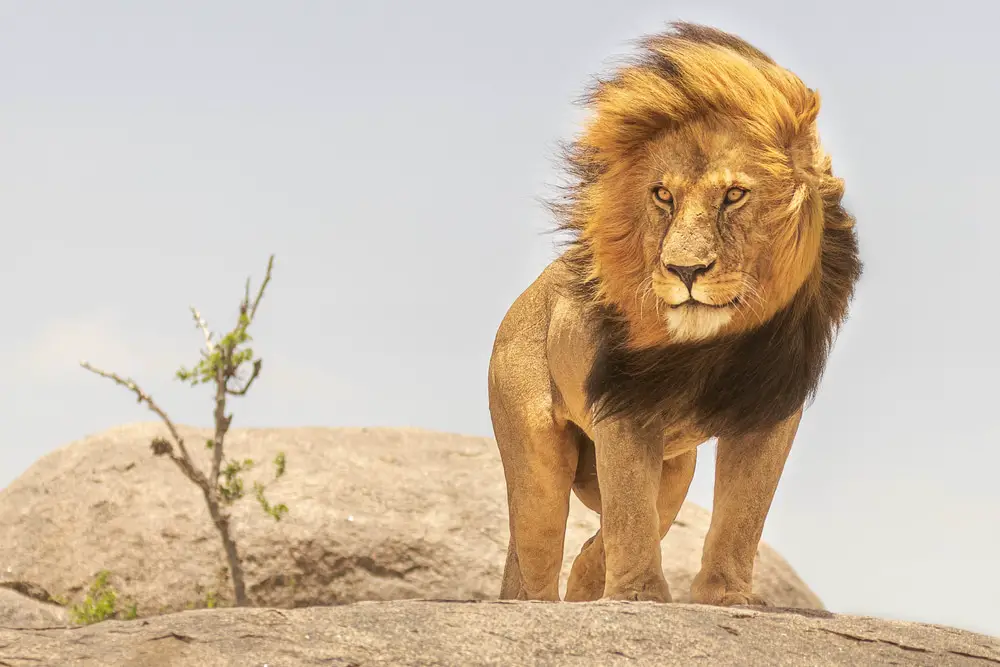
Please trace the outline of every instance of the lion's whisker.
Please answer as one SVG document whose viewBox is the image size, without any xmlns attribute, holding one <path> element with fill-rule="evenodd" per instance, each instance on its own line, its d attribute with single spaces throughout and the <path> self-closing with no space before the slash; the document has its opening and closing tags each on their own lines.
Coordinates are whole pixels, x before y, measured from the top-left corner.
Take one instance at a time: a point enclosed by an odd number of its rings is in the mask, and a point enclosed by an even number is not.
<svg viewBox="0 0 1000 667">
<path fill-rule="evenodd" d="M 762 286 L 752 275 L 744 271 L 739 271 L 742 286 L 741 293 L 748 297 L 740 300 L 739 306 L 745 306 L 750 309 L 753 315 L 758 319 L 763 319 L 763 311 L 765 307 L 765 303 Z M 736 311 L 743 315 L 746 311 L 742 308 L 738 307 Z"/>
<path fill-rule="evenodd" d="M 642 301 L 643 306 L 645 301 L 653 292 L 653 286 L 651 280 L 643 292 Z M 653 299 L 656 299 L 655 294 Z"/>
</svg>

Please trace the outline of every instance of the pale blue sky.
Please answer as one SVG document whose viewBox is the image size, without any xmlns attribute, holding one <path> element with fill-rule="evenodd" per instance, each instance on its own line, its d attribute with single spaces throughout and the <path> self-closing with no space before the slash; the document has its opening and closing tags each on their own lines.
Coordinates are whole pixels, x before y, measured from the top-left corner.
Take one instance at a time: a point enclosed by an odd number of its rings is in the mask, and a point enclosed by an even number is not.
<svg viewBox="0 0 1000 667">
<path fill-rule="evenodd" d="M 255 331 L 265 370 L 250 396 L 236 404 L 235 426 L 405 425 L 491 436 L 484 378 L 493 335 L 507 306 L 555 254 L 549 219 L 537 200 L 559 181 L 553 164 L 556 142 L 573 134 L 582 115 L 572 104 L 592 75 L 628 49 L 628 41 L 678 18 L 709 23 L 745 36 L 822 93 L 821 134 L 848 186 L 847 203 L 857 217 L 866 271 L 849 323 L 840 337 L 818 399 L 807 413 L 764 533 L 833 610 L 951 624 L 1000 634 L 1000 429 L 997 425 L 998 373 L 996 158 L 1000 150 L 996 3 L 625 1 L 396 2 L 0 0 L 0 215 L 6 259 L 1 270 L 5 321 L 0 333 L 0 486 L 6 485 L 44 452 L 115 424 L 151 418 L 120 390 L 76 367 L 79 358 L 135 376 L 183 423 L 209 424 L 209 397 L 170 380 L 177 363 L 194 361 L 200 341 L 186 310 L 194 302 L 214 325 L 229 326 L 245 275 L 261 276 L 269 252 L 277 253 L 275 276 Z M 706 449 L 689 499 L 710 507 L 712 465 Z"/>
</svg>

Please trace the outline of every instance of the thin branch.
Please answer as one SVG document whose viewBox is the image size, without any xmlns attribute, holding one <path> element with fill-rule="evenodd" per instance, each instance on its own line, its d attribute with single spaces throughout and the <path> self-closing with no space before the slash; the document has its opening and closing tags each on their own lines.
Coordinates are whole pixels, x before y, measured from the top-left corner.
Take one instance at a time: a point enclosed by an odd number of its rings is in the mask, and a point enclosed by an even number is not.
<svg viewBox="0 0 1000 667">
<path fill-rule="evenodd" d="M 275 256 L 272 254 L 269 259 L 265 275 L 249 313 L 249 320 L 253 321 L 257 309 L 267 285 L 270 281 Z"/>
<path fill-rule="evenodd" d="M 232 396 L 242 396 L 246 394 L 254 381 L 258 377 L 263 360 L 259 359 L 253 363 L 253 371 L 242 388 L 238 389 L 229 389 L 227 386 L 227 393 Z"/>
<path fill-rule="evenodd" d="M 205 339 L 207 352 L 211 355 L 216 345 L 212 339 L 212 335 L 205 320 L 194 306 L 191 306 L 190 309 L 197 325 L 203 333 Z"/>
<path fill-rule="evenodd" d="M 171 458 L 192 481 L 201 486 L 204 490 L 208 488 L 208 483 L 200 471 L 195 468 L 181 436 L 170 418 L 156 403 L 149 394 L 145 392 L 130 378 L 123 378 L 116 373 L 105 371 L 95 367 L 86 361 L 81 361 L 80 365 L 85 369 L 113 381 L 117 384 L 131 390 L 137 397 L 137 402 L 146 404 L 150 410 L 159 416 L 168 429 L 182 456 L 169 452 Z"/>
<path fill-rule="evenodd" d="M 212 484 L 217 486 L 223 457 L 224 438 L 229 427 L 230 418 L 225 415 L 226 401 L 226 385 L 228 381 L 228 370 L 231 365 L 232 347 L 224 345 L 222 351 L 222 360 L 216 370 L 215 384 L 216 388 L 214 417 L 215 429 L 212 452 L 213 454 L 211 472 L 211 478 Z"/>
<path fill-rule="evenodd" d="M 214 418 L 216 427 L 213 448 L 211 478 L 216 484 L 221 470 L 224 439 L 231 422 L 231 416 L 225 414 L 227 395 L 244 395 L 260 372 L 260 361 L 255 362 L 252 374 L 243 388 L 230 390 L 227 383 L 235 376 L 236 370 L 233 365 L 233 344 L 222 345 L 220 362 L 217 369 L 215 379 L 216 389 Z M 253 303 L 249 303 L 250 279 L 245 283 L 245 296 L 240 308 L 241 320 L 237 327 L 245 329 L 252 322 L 265 289 L 271 278 L 274 260 L 273 253 L 269 258 L 265 275 Z M 245 325 L 242 318 L 245 314 L 247 318 Z"/>
</svg>

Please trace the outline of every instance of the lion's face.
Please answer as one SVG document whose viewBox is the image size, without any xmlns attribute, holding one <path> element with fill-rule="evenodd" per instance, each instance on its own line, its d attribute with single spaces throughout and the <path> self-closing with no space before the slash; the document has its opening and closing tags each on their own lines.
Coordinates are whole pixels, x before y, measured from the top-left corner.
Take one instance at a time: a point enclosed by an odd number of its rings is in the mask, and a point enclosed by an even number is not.
<svg viewBox="0 0 1000 667">
<path fill-rule="evenodd" d="M 768 215 L 781 200 L 794 187 L 755 165 L 757 151 L 741 136 L 737 125 L 699 121 L 656 137 L 627 177 L 636 200 L 636 230 L 642 249 L 641 283 L 637 287 L 642 310 L 654 313 L 673 341 L 696 341 L 758 325 L 787 303 L 806 278 L 820 249 L 793 228 L 800 219 Z"/>
<path fill-rule="evenodd" d="M 742 333 L 764 324 L 792 302 L 796 294 L 819 288 L 821 276 L 817 268 L 829 212 L 830 224 L 840 225 L 845 217 L 837 212 L 844 189 L 819 141 L 816 124 L 820 106 L 819 95 L 763 53 L 735 37 L 707 29 L 681 26 L 675 33 L 649 37 L 643 44 L 642 57 L 597 83 L 586 100 L 593 113 L 566 158 L 574 183 L 557 207 L 562 227 L 576 234 L 569 258 L 576 272 L 581 298 L 600 304 L 627 322 L 627 345 L 635 350 Z"/>
</svg>

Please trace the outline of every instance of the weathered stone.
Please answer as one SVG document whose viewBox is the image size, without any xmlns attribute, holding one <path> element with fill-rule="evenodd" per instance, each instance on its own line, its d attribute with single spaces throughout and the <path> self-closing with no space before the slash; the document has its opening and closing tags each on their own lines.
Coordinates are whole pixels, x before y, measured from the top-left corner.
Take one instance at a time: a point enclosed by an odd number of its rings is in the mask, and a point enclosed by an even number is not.
<svg viewBox="0 0 1000 667">
<path fill-rule="evenodd" d="M 258 606 L 291 607 L 407 598 L 490 599 L 498 595 L 508 536 L 504 478 L 496 446 L 492 440 L 411 429 L 365 428 L 287 428 L 279 429 L 233 429 L 226 442 L 227 456 L 259 462 L 246 481 L 270 479 L 270 462 L 280 450 L 287 454 L 287 474 L 267 491 L 270 501 L 289 505 L 288 516 L 277 524 L 249 497 L 234 507 L 233 532 L 241 550 L 251 602 Z M 58 596 L 79 602 L 96 573 L 106 568 L 123 604 L 135 601 L 140 616 L 203 606 L 213 594 L 223 605 L 232 597 L 222 549 L 199 490 L 165 457 L 153 457 L 148 443 L 167 432 L 156 423 L 122 426 L 78 441 L 44 456 L 0 494 L 0 581 L 31 582 Z M 710 513 L 688 503 L 663 544 L 664 569 L 677 601 L 684 601 L 697 568 Z M 820 601 L 775 552 L 762 544 L 755 573 L 756 588 L 776 605 L 821 608 Z M 579 547 L 598 527 L 598 517 L 574 500 L 568 528 L 564 582 Z M 207 470 L 209 430 L 184 428 L 189 448 Z"/>
<path fill-rule="evenodd" d="M 109 621 L 81 628 L 14 631 L 0 628 L 0 664 L 147 667 L 198 665 L 202 667 L 308 665 L 366 666 L 381 665 L 431 665 L 464 667 L 468 665 L 616 666 L 815 667 L 886 665 L 940 667 L 983 667 L 1000 664 L 1000 640 L 949 628 L 816 612 L 809 613 L 654 603 L 547 603 L 394 601 L 281 611 L 273 609 L 231 609 L 190 611 L 136 621 Z"/>
</svg>

